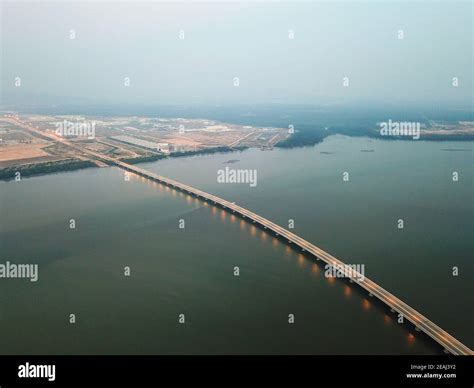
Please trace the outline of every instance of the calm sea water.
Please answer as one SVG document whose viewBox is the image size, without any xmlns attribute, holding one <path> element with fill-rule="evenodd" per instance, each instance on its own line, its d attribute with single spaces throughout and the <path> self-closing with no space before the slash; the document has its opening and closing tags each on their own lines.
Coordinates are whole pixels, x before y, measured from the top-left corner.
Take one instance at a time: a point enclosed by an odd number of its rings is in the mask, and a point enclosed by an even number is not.
<svg viewBox="0 0 474 388">
<path fill-rule="evenodd" d="M 39 281 L 0 279 L 0 354 L 141 354 L 200 353 L 422 354 L 442 354 L 440 347 L 407 324 L 398 324 L 395 315 L 356 287 L 340 280 L 330 281 L 324 276 L 324 268 L 251 224 L 197 200 L 141 178 L 126 179 L 118 168 L 101 168 L 29 178 L 19 182 L 0 182 L 1 248 L 0 262 L 39 263 Z M 473 202 L 472 143 L 383 141 L 335 136 L 312 148 L 268 151 L 250 150 L 239 153 L 177 158 L 141 166 L 229 199 L 287 227 L 289 218 L 294 220 L 295 232 L 348 263 L 365 265 L 366 274 L 471 347 L 474 347 L 472 235 L 474 210 Z M 217 171 L 226 167 L 238 169 L 257 169 L 258 185 L 217 183 Z M 178 324 L 178 314 L 185 314 L 186 324 Z M 404 219 L 404 230 L 397 229 L 397 219 Z M 123 276 L 125 266 L 131 267 L 131 277 Z M 452 181 L 452 171 L 459 172 L 459 182 Z M 76 314 L 76 324 L 69 324 L 69 314 Z M 295 324 L 288 324 L 288 314 L 295 314 Z M 76 229 L 69 229 L 70 219 L 75 219 Z M 459 276 L 452 275 L 453 265 L 459 268 Z M 342 173 L 349 172 L 349 181 L 343 182 Z M 234 276 L 234 267 L 239 267 L 241 276 Z M 180 219 L 185 221 L 184 229 L 179 228 Z"/>
</svg>

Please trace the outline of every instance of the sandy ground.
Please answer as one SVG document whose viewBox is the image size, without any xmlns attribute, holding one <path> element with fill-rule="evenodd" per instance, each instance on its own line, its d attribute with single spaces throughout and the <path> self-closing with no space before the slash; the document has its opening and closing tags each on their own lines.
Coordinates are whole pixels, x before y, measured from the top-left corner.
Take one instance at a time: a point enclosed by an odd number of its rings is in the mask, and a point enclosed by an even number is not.
<svg viewBox="0 0 474 388">
<path fill-rule="evenodd" d="M 179 137 L 175 137 L 171 135 L 172 136 L 163 136 L 164 140 L 172 145 L 177 146 L 197 147 L 201 147 L 202 143 L 198 141 L 196 141 L 188 137 L 183 137 L 185 136 Z"/>
<path fill-rule="evenodd" d="M 50 156 L 47 152 L 43 151 L 44 144 L 21 144 L 17 145 L 7 146 L 0 147 L 0 162 L 5 161 L 26 159 L 42 157 L 46 156 Z"/>
<path fill-rule="evenodd" d="M 66 158 L 55 156 L 45 156 L 41 157 L 16 160 L 0 161 L 0 169 L 11 167 L 17 167 L 22 165 L 31 164 L 39 164 L 47 162 L 51 162 L 60 161 L 64 160 Z"/>
</svg>

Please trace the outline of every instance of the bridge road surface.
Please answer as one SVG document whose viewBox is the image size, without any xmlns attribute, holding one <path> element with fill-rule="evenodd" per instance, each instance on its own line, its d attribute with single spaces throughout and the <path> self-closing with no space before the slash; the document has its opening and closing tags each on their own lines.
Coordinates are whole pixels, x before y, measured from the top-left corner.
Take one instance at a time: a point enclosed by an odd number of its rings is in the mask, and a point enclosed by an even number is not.
<svg viewBox="0 0 474 388">
<path fill-rule="evenodd" d="M 13 119 L 14 123 L 42 136 L 47 137 L 54 141 L 58 141 L 73 148 L 109 164 L 120 167 L 125 170 L 184 192 L 239 215 L 264 228 L 272 231 L 278 237 L 286 239 L 289 243 L 312 255 L 318 260 L 322 260 L 326 263 L 340 269 L 347 269 L 347 276 L 350 280 L 369 292 L 369 296 L 374 296 L 393 310 L 401 314 L 414 325 L 442 346 L 445 350 L 454 355 L 474 355 L 472 350 L 413 308 L 374 282 L 348 266 L 340 260 L 302 238 L 261 216 L 233 203 L 216 196 L 168 178 L 159 175 L 138 167 L 104 155 L 83 148 L 59 136 L 40 131 L 32 126 L 20 120 Z"/>
</svg>

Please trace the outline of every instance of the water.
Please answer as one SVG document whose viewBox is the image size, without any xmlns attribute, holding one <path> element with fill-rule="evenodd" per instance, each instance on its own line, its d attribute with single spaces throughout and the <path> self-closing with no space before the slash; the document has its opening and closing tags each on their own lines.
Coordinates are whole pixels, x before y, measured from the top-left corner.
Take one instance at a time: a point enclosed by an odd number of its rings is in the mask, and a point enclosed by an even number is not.
<svg viewBox="0 0 474 388">
<path fill-rule="evenodd" d="M 265 354 L 295 353 L 328 354 L 441 354 L 443 349 L 407 324 L 397 324 L 395 315 L 355 286 L 339 280 L 329 282 L 322 267 L 256 227 L 200 201 L 138 177 L 125 182 L 123 172 L 115 167 L 54 174 L 1 184 L 1 262 L 39 263 L 39 281 L 0 279 L 0 354 L 176 354 L 250 353 Z M 141 165 L 141 166 L 231 200 L 287 227 L 289 218 L 294 220 L 295 232 L 348 263 L 364 264 L 366 275 L 402 299 L 472 348 L 474 344 L 472 304 L 473 253 L 472 151 L 446 151 L 442 149 L 472 149 L 472 143 L 400 142 L 335 136 L 312 148 L 268 151 L 250 150 L 239 153 L 178 158 Z M 215 181 L 218 168 L 258 169 L 257 187 L 242 184 L 219 184 Z M 178 324 L 178 314 L 185 314 L 186 324 Z M 459 172 L 459 182 L 452 182 L 452 171 Z M 404 230 L 397 229 L 397 219 L 404 219 Z M 295 325 L 288 324 L 288 314 L 295 314 Z M 69 324 L 69 314 L 76 314 L 76 324 Z M 131 277 L 124 277 L 125 266 L 131 267 Z M 76 221 L 76 230 L 68 229 L 71 218 Z M 452 266 L 459 267 L 459 276 L 452 276 Z M 342 172 L 349 172 L 349 182 L 343 182 Z M 240 267 L 240 277 L 234 277 L 234 267 Z M 178 228 L 179 220 L 185 220 L 185 229 Z M 230 159 L 240 160 L 234 164 L 223 164 Z"/>
</svg>

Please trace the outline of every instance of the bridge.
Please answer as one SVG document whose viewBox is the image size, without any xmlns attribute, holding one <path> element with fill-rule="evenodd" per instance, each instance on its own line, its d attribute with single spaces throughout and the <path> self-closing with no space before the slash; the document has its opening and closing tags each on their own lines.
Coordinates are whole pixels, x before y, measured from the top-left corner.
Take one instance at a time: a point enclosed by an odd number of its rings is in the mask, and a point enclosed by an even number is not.
<svg viewBox="0 0 474 388">
<path fill-rule="evenodd" d="M 15 120 L 16 124 L 40 135 L 65 144 L 108 164 L 120 167 L 124 170 L 130 172 L 188 194 L 219 207 L 238 216 L 271 232 L 280 238 L 285 240 L 296 249 L 301 251 L 336 268 L 349 268 L 345 263 L 304 239 L 261 216 L 245 208 L 206 192 L 138 167 L 84 148 L 53 134 L 48 134 L 39 130 L 24 122 Z M 454 355 L 474 355 L 473 351 L 454 337 L 416 310 L 368 278 L 350 268 L 346 273 L 350 281 L 356 284 L 390 308 L 392 312 L 397 312 L 414 325 L 416 329 L 423 332 L 443 347 L 444 350 Z"/>
</svg>

